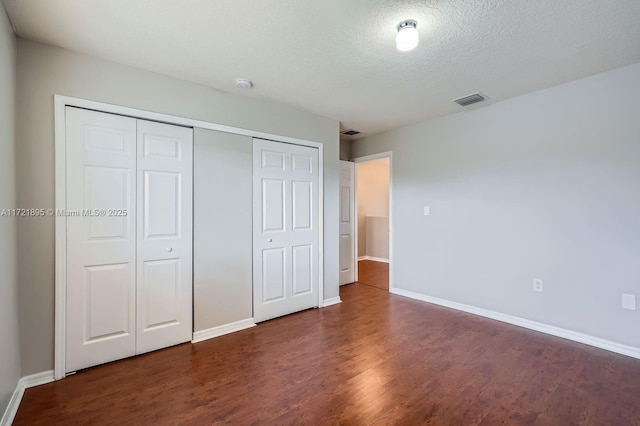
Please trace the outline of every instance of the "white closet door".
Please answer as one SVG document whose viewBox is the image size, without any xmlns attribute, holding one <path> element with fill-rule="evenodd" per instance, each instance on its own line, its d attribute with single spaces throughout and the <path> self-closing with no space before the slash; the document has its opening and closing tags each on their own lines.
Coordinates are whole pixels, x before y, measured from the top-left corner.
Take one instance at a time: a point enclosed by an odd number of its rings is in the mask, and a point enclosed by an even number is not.
<svg viewBox="0 0 640 426">
<path fill-rule="evenodd" d="M 256 322 L 262 321 L 313 307 L 318 306 L 319 270 L 319 233 L 318 150 L 314 148 L 254 139 L 253 156 L 254 180 L 253 188 L 254 222 L 254 318 Z"/>
<path fill-rule="evenodd" d="M 340 161 L 340 214 L 339 229 L 340 237 L 339 254 L 340 260 L 339 284 L 342 285 L 355 282 L 355 264 L 356 260 L 355 251 L 355 193 L 354 189 L 355 173 L 354 162 Z"/>
<path fill-rule="evenodd" d="M 193 129 L 153 122 L 138 120 L 137 131 L 137 201 L 138 205 L 137 258 L 137 353 L 142 353 L 189 341 L 192 337 L 192 194 Z"/>
<path fill-rule="evenodd" d="M 66 360 L 67 372 L 135 355 L 135 332 L 136 238 L 135 233 L 136 201 L 136 119 L 68 107 L 66 107 L 67 219 Z"/>
</svg>

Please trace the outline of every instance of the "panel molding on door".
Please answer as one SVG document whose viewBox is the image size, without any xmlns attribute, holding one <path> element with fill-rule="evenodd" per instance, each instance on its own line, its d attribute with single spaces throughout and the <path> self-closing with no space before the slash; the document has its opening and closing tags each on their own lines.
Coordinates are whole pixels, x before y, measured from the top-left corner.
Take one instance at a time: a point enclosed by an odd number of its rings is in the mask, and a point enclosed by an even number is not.
<svg viewBox="0 0 640 426">
<path fill-rule="evenodd" d="M 137 126 L 137 201 L 138 205 L 137 260 L 137 318 L 136 353 L 140 354 L 192 340 L 192 191 L 193 129 L 138 119 Z"/>
<path fill-rule="evenodd" d="M 67 107 L 65 111 L 66 145 L 66 274 L 65 373 L 192 340 L 192 178 L 193 142 L 192 129 L 77 108 Z"/>
<path fill-rule="evenodd" d="M 340 161 L 340 191 L 339 208 L 340 212 L 339 227 L 339 236 L 340 240 L 339 251 L 340 256 L 339 269 L 339 284 L 342 285 L 352 283 L 356 280 L 355 273 L 356 259 L 355 244 L 355 163 L 346 161 Z"/>
<path fill-rule="evenodd" d="M 65 370 L 69 372 L 118 359 L 135 355 L 135 330 L 136 240 L 135 233 L 136 197 L 135 179 L 136 157 L 136 120 L 131 118 L 66 107 L 67 217 L 66 363 Z M 95 210 L 113 209 L 127 211 L 128 215 L 114 216 L 89 214 Z"/>
<path fill-rule="evenodd" d="M 254 275 L 254 320 L 258 322 L 306 309 L 318 306 L 319 278 L 319 157 L 317 148 L 270 141 L 254 138 L 253 161 L 254 172 L 253 195 L 254 229 L 253 233 L 254 247 L 253 263 Z"/>
</svg>

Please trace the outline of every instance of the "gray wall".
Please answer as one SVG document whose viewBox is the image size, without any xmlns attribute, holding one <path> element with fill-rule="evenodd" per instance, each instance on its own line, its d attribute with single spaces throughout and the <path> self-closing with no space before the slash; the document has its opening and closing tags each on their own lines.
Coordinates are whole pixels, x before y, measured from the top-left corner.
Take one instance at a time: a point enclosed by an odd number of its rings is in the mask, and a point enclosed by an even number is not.
<svg viewBox="0 0 640 426">
<path fill-rule="evenodd" d="M 17 151 L 18 205 L 25 207 L 49 208 L 54 206 L 54 140 L 53 95 L 58 94 L 164 113 L 280 135 L 316 141 L 324 144 L 324 216 L 324 284 L 325 298 L 338 296 L 338 232 L 339 122 L 300 111 L 283 105 L 230 95 L 207 87 L 102 60 L 62 49 L 24 40 L 18 38 L 17 87 Z M 42 219 L 22 219 L 18 221 L 18 264 L 20 327 L 23 373 L 28 374 L 53 369 L 54 279 L 54 223 L 52 218 Z"/>
<path fill-rule="evenodd" d="M 389 259 L 389 217 L 365 216 L 365 252 L 365 256 L 372 257 L 379 259 Z"/>
<path fill-rule="evenodd" d="M 494 104 L 369 137 L 353 143 L 353 157 L 393 150 L 392 182 L 394 269 L 395 286 L 402 289 L 533 320 L 640 348 L 640 311 L 621 310 L 621 293 L 640 293 L 640 91 L 640 63 Z M 532 292 L 532 278 L 544 279 L 544 293 Z M 422 207 L 431 206 L 431 216 L 423 216 Z"/>
<path fill-rule="evenodd" d="M 346 140 L 340 140 L 339 145 L 339 159 L 345 161 L 349 161 L 351 158 L 351 142 Z"/>
<path fill-rule="evenodd" d="M 194 140 L 194 329 L 199 331 L 252 317 L 252 241 L 252 138 L 195 128 Z"/>
<path fill-rule="evenodd" d="M 16 255 L 16 221 L 13 217 L 0 216 L 0 292 L 0 417 L 2 416 L 21 375 L 20 351 L 19 353 L 17 282 L 16 269 L 17 260 Z M 0 5 L 0 194 L 0 209 L 16 208 L 15 177 L 14 93 L 16 58 L 16 42 L 3 6 Z"/>
</svg>

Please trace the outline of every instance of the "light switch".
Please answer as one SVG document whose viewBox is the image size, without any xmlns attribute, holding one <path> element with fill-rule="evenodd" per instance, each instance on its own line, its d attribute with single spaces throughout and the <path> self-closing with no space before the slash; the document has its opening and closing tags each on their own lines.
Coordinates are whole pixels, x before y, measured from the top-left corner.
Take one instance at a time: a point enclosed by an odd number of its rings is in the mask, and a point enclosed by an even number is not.
<svg viewBox="0 0 640 426">
<path fill-rule="evenodd" d="M 623 292 L 622 297 L 622 307 L 623 309 L 632 310 L 636 310 L 636 296 L 632 294 L 624 294 Z"/>
<path fill-rule="evenodd" d="M 543 292 L 543 280 L 541 279 L 535 279 L 534 277 L 533 282 L 533 291 L 538 292 Z"/>
<path fill-rule="evenodd" d="M 429 216 L 430 214 L 430 206 L 424 206 L 423 208 L 423 212 L 424 216 Z"/>
</svg>

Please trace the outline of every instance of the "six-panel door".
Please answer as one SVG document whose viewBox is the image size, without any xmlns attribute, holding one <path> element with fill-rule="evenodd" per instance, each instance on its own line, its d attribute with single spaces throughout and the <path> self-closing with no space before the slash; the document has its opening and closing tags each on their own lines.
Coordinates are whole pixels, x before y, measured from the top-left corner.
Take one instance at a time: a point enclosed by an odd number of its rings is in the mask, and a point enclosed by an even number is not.
<svg viewBox="0 0 640 426">
<path fill-rule="evenodd" d="M 254 279 L 254 320 L 258 322 L 317 306 L 319 281 L 318 184 L 319 180 L 318 161 L 318 149 L 258 139 L 254 139 L 254 182 L 253 186 L 254 200 L 254 253 L 253 257 Z"/>
<path fill-rule="evenodd" d="M 191 340 L 192 332 L 192 255 L 191 251 L 192 225 L 192 130 L 115 115 L 68 107 L 66 111 L 66 178 L 67 208 L 57 213 L 67 216 L 66 371 L 76 370 Z"/>
<path fill-rule="evenodd" d="M 67 216 L 66 352 L 66 372 L 76 370 L 191 340 L 192 329 L 192 180 L 193 142 L 192 129 L 75 108 L 66 107 L 66 181 L 67 209 L 59 213 Z M 319 276 L 319 169 L 318 150 L 314 148 L 254 139 L 254 318 L 260 321 L 318 306 Z"/>
</svg>

